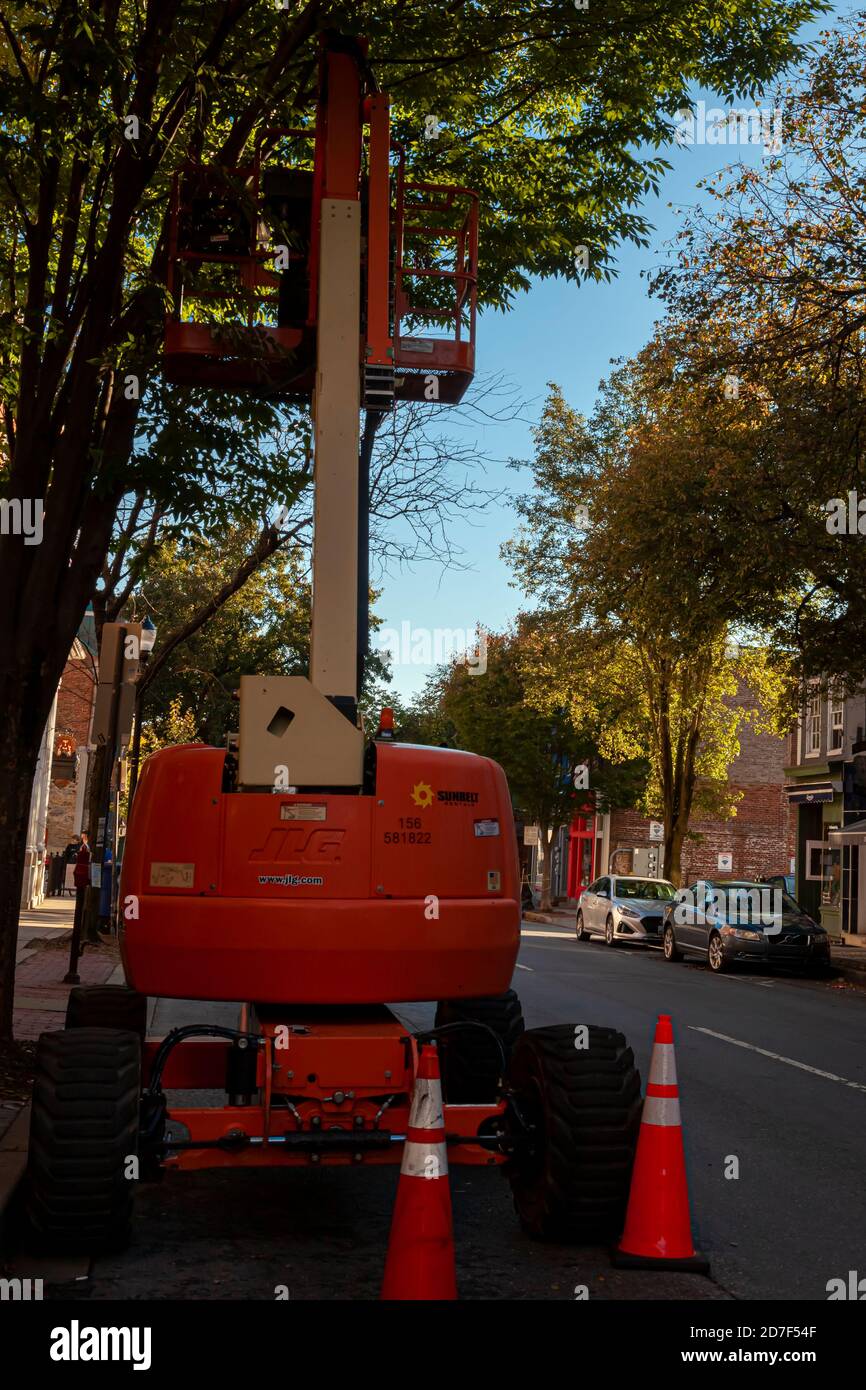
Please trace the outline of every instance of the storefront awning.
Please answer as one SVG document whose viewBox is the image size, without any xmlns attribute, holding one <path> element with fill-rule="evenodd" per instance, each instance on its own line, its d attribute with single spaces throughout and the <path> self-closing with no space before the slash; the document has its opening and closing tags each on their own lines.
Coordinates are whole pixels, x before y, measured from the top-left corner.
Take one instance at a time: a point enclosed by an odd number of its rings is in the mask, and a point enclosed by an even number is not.
<svg viewBox="0 0 866 1390">
<path fill-rule="evenodd" d="M 866 843 L 866 819 L 860 819 L 838 830 L 828 832 L 828 840 L 831 846 L 837 847 L 847 844 Z"/>
<path fill-rule="evenodd" d="M 832 803 L 843 789 L 841 781 L 828 781 L 811 784 L 802 782 L 786 784 L 785 791 L 790 804 L 809 804 Z"/>
</svg>

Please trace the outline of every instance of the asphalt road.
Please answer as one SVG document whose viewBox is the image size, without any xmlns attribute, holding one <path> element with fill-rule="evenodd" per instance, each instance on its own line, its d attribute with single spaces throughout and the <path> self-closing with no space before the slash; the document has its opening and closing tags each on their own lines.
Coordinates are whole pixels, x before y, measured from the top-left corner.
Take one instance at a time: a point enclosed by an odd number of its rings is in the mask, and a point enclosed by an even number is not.
<svg viewBox="0 0 866 1390">
<path fill-rule="evenodd" d="M 594 1299 L 752 1298 L 825 1300 L 828 1280 L 866 1269 L 866 990 L 766 975 L 712 977 L 701 964 L 670 965 L 657 953 L 584 942 L 552 928 L 527 923 L 515 981 L 529 1027 L 555 1022 L 604 1024 L 626 1032 L 645 1080 L 656 1014 L 673 1014 L 696 1242 L 712 1261 L 712 1281 L 692 1275 L 613 1271 L 605 1251 L 531 1243 L 515 1223 L 507 1184 L 497 1170 L 456 1168 L 451 1175 L 460 1295 L 468 1299 L 572 1300 L 582 1284 Z M 134 1242 L 125 1254 L 44 1270 L 49 1296 L 86 1298 L 271 1299 L 282 1285 L 292 1299 L 364 1299 L 378 1295 L 396 1180 L 393 1169 L 329 1168 L 172 1174 L 160 1185 L 142 1185 L 137 1196 Z M 235 1023 L 233 1006 L 160 1001 L 153 1032 L 197 1016 Z M 406 1021 L 423 1027 L 432 1021 L 432 1008 L 409 1005 L 397 1008 Z M 738 1160 L 739 1177 L 725 1178 L 733 1157 Z"/>
<path fill-rule="evenodd" d="M 529 1027 L 561 1020 L 616 1025 L 628 1036 L 645 1079 L 656 1014 L 672 1014 L 696 1244 L 710 1257 L 715 1278 L 738 1298 L 827 1299 L 827 1281 L 855 1270 L 866 1275 L 866 992 L 850 986 L 754 972 L 712 976 L 702 963 L 668 964 L 658 952 L 526 934 L 515 981 Z M 725 1178 L 730 1155 L 739 1160 L 739 1178 Z"/>
</svg>

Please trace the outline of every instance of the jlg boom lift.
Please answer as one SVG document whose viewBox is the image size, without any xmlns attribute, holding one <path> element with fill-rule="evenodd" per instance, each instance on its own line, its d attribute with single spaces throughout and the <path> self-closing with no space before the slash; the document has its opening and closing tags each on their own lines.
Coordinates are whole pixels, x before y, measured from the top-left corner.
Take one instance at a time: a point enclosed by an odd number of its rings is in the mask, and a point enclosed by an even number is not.
<svg viewBox="0 0 866 1390">
<path fill-rule="evenodd" d="M 123 864 L 121 948 L 129 987 L 74 989 L 64 1030 L 40 1039 L 26 1204 L 33 1233 L 52 1247 L 99 1249 L 124 1241 L 131 1215 L 130 1155 L 138 1155 L 144 1178 L 163 1170 L 237 1166 L 400 1163 L 420 1042 L 387 1006 L 388 1001 L 437 1001 L 449 1161 L 505 1166 L 522 1223 L 532 1234 L 574 1239 L 616 1236 L 622 1221 L 639 1116 L 640 1082 L 624 1037 L 610 1029 L 567 1024 L 526 1031 L 511 980 L 519 943 L 519 881 L 512 809 L 504 773 L 492 760 L 461 751 L 399 744 L 385 725 L 366 740 L 358 712 L 360 657 L 367 647 L 366 472 L 375 421 L 401 398 L 459 400 L 474 371 L 478 198 L 466 189 L 409 181 L 390 147 L 388 97 L 376 89 L 362 43 L 330 37 L 323 43 L 316 122 L 311 129 L 261 131 L 251 164 L 234 170 L 191 165 L 177 178 L 170 224 L 171 315 L 166 327 L 165 370 L 170 380 L 217 384 L 314 402 L 315 518 L 310 677 L 242 677 L 238 732 L 225 749 L 194 744 L 163 749 L 147 760 L 133 803 Z M 243 1002 L 236 1028 L 197 1024 L 145 1038 L 146 996 Z M 226 1092 L 224 1106 L 177 1105 L 169 1093 L 201 1088 Z"/>
</svg>

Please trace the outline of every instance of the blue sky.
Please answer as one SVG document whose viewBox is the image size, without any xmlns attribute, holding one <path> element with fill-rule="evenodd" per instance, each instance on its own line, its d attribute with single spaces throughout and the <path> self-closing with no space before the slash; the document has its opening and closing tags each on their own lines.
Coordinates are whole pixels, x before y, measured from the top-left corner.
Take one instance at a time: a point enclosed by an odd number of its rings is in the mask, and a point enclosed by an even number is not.
<svg viewBox="0 0 866 1390">
<path fill-rule="evenodd" d="M 618 276 L 612 283 L 536 281 L 508 315 L 490 313 L 480 316 L 476 360 L 479 376 L 499 373 L 518 385 L 522 396 L 533 403 L 527 415 L 538 418 L 549 380 L 558 383 L 570 405 L 588 414 L 592 409 L 599 382 L 608 373 L 610 358 L 633 355 L 647 340 L 663 310 L 660 301 L 651 298 L 644 272 L 661 262 L 682 221 L 678 210 L 695 204 L 702 195 L 695 185 L 725 166 L 740 161 L 759 166 L 765 156 L 762 145 L 724 131 L 728 144 L 674 144 L 662 152 L 672 166 L 657 197 L 648 200 L 643 209 L 655 228 L 648 248 L 622 247 L 617 254 Z M 510 572 L 498 556 L 501 543 L 514 533 L 517 523 L 513 507 L 506 503 L 453 525 L 451 532 L 469 569 L 442 571 L 431 563 L 379 578 L 382 593 L 376 609 L 384 628 L 398 631 L 473 629 L 477 622 L 490 631 L 502 628 L 521 607 L 521 592 L 509 586 Z M 529 489 L 529 474 L 506 468 L 508 457 L 528 458 L 531 453 L 530 425 L 517 422 L 476 431 L 480 451 L 501 461 L 489 467 L 485 486 L 506 488 L 512 493 Z M 392 687 L 404 698 L 418 692 L 432 667 L 424 662 L 399 660 L 393 664 Z M 721 108 L 724 103 L 710 92 L 695 91 L 695 100 L 704 99 L 707 108 Z M 803 30 L 805 40 L 832 24 L 829 15 L 822 23 Z M 835 8 L 840 17 L 858 8 L 845 2 Z M 443 407 L 443 429 L 448 430 L 447 407 Z M 759 105 L 772 106 L 770 93 Z M 416 654 L 426 655 L 416 638 Z"/>
</svg>

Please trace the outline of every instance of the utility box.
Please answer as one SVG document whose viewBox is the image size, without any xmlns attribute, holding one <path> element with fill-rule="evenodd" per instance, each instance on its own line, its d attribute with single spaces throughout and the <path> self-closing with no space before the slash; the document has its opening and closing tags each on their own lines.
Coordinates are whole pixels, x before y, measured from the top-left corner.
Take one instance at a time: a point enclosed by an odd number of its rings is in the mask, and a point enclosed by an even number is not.
<svg viewBox="0 0 866 1390">
<path fill-rule="evenodd" d="M 661 850 L 657 845 L 646 847 L 635 847 L 632 852 L 632 875 L 650 879 L 656 879 L 660 877 L 661 859 Z"/>
</svg>

